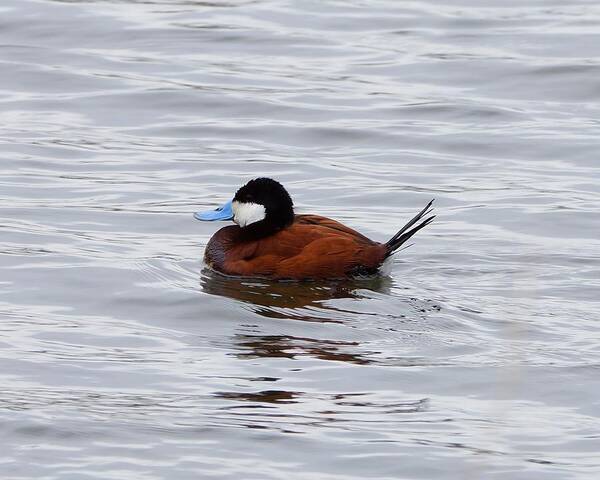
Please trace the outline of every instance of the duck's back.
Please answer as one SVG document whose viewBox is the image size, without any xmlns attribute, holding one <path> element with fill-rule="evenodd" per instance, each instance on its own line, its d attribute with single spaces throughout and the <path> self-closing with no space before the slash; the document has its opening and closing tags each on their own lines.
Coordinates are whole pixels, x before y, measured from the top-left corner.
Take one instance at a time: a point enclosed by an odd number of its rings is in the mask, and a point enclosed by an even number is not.
<svg viewBox="0 0 600 480">
<path fill-rule="evenodd" d="M 257 240 L 245 241 L 238 225 L 222 228 L 210 240 L 205 253 L 205 260 L 208 265 L 216 270 L 229 275 L 246 276 L 263 276 L 278 279 L 309 279 L 340 278 L 358 274 L 374 273 L 386 257 L 386 249 L 384 245 L 373 241 L 352 229 L 334 220 L 316 215 L 296 215 L 293 224 L 271 236 Z"/>
</svg>

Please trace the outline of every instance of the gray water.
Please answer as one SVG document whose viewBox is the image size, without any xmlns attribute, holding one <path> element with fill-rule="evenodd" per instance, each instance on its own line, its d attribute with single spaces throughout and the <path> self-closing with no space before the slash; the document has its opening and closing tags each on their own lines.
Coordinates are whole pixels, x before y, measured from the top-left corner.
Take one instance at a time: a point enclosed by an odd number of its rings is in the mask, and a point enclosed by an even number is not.
<svg viewBox="0 0 600 480">
<path fill-rule="evenodd" d="M 600 5 L 595 1 L 384 1 L 2 0 L 0 11 L 0 470 L 1 479 L 415 479 L 595 479 L 600 477 Z M 224 279 L 202 270 L 204 245 L 220 225 L 194 222 L 191 212 L 216 207 L 253 176 L 271 175 L 288 187 L 298 211 L 329 215 L 383 242 L 431 198 L 436 198 L 437 221 L 417 235 L 414 246 L 397 256 L 391 276 L 359 282 L 284 284 Z"/>
</svg>

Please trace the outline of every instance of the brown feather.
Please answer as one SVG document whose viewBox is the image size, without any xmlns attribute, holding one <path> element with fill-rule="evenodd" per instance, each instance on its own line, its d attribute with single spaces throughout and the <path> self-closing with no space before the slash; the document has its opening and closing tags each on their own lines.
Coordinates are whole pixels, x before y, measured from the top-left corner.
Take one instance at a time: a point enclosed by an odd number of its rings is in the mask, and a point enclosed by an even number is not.
<svg viewBox="0 0 600 480">
<path fill-rule="evenodd" d="M 372 240 L 334 220 L 315 215 L 297 215 L 292 225 L 268 237 L 251 241 L 241 241 L 240 228 L 236 226 L 228 226 L 218 231 L 209 242 L 205 254 L 205 262 L 216 270 L 229 275 L 246 276 L 262 276 L 278 279 L 310 279 L 341 278 L 363 271 L 367 272 L 374 271 L 379 267 L 385 258 L 386 250 L 385 246 Z"/>
</svg>

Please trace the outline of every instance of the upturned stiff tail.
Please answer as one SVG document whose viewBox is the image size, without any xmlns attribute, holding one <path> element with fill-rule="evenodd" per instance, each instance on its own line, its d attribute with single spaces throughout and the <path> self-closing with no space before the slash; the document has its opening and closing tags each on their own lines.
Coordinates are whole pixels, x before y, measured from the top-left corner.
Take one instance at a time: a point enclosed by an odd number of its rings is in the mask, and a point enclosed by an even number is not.
<svg viewBox="0 0 600 480">
<path fill-rule="evenodd" d="M 423 228 L 431 223 L 436 216 L 433 216 L 423 219 L 433 211 L 431 207 L 434 200 L 431 200 L 423 210 L 421 211 L 403 227 L 385 244 L 386 248 L 386 258 L 393 254 L 395 252 L 416 233 Z"/>
</svg>

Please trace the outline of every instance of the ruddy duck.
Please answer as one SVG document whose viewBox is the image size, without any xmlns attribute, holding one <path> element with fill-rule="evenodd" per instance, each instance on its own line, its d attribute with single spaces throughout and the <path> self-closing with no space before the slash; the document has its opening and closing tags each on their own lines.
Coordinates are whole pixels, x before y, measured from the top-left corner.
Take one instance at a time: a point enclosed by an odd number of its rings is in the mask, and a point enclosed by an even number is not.
<svg viewBox="0 0 600 480">
<path fill-rule="evenodd" d="M 213 235 L 206 248 L 204 259 L 209 267 L 223 274 L 235 276 L 298 280 L 346 278 L 377 273 L 384 261 L 417 232 L 432 222 L 435 216 L 430 216 L 432 201 L 385 243 L 375 242 L 356 231 L 336 221 L 323 216 L 307 214 L 294 215 L 293 203 L 288 193 L 281 184 L 271 178 L 258 178 L 250 181 L 239 189 L 232 200 L 216 210 L 194 214 L 196 219 L 205 221 L 232 220 L 237 224 L 222 228 Z"/>
</svg>

